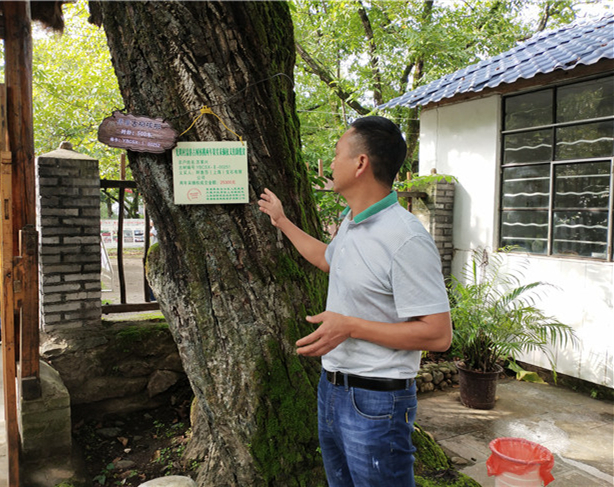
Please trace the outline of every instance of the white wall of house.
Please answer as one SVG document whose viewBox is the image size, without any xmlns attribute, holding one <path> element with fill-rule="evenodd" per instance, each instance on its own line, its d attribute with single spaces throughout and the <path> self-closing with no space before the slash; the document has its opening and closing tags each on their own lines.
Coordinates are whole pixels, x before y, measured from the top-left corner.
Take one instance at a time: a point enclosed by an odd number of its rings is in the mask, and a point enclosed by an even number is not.
<svg viewBox="0 0 614 487">
<path fill-rule="evenodd" d="M 455 250 L 451 273 L 459 276 L 473 249 L 480 247 L 496 249 L 498 234 L 498 173 L 500 146 L 501 99 L 497 95 L 423 110 L 421 116 L 420 153 L 420 174 L 428 174 L 434 168 L 441 174 L 451 174 L 457 178 L 455 198 L 453 239 Z M 527 282 L 541 280 L 555 285 L 542 297 L 541 306 L 547 313 L 572 326 L 579 340 L 575 347 L 570 346 L 555 351 L 557 372 L 614 388 L 614 264 L 575 259 L 514 254 L 508 257 L 508 264 L 514 268 L 527 263 L 524 273 Z M 521 358 L 526 362 L 546 368 L 551 368 L 544 354 L 533 353 Z"/>
</svg>

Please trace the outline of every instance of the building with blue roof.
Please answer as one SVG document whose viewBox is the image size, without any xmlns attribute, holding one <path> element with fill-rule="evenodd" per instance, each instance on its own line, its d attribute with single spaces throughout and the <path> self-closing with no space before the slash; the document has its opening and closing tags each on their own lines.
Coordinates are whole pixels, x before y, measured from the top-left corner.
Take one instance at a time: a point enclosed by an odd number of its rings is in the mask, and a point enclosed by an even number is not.
<svg viewBox="0 0 614 487">
<path fill-rule="evenodd" d="M 492 249 L 513 245 L 516 250 L 507 257 L 510 265 L 528 264 L 523 274 L 526 282 L 545 281 L 555 285 L 541 300 L 540 305 L 544 310 L 575 329 L 580 344 L 556 350 L 557 372 L 598 384 L 614 387 L 614 110 L 614 15 L 607 15 L 598 20 L 581 22 L 538 34 L 509 51 L 460 70 L 388 102 L 379 108 L 420 106 L 420 173 L 451 174 L 457 178 L 454 205 L 452 274 L 459 276 L 473 249 L 484 247 Z M 550 368 L 547 358 L 536 353 L 524 356 L 522 361 L 545 368 Z"/>
</svg>

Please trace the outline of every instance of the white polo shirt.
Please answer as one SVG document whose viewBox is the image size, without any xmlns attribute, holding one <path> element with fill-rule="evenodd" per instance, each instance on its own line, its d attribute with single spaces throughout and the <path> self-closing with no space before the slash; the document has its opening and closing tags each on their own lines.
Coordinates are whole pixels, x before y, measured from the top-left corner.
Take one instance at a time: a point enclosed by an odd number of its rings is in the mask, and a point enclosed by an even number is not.
<svg viewBox="0 0 614 487">
<path fill-rule="evenodd" d="M 400 206 L 395 191 L 353 218 L 348 213 L 343 221 L 336 236 L 326 250 L 326 259 L 330 267 L 329 285 L 326 310 L 378 322 L 397 323 L 421 316 L 449 311 L 449 302 L 442 274 L 439 253 L 430 235 L 415 216 Z M 390 378 L 414 378 L 419 369 L 421 352 L 392 349 L 365 341 L 350 338 L 322 357 L 322 366 L 329 371 L 336 371 L 369 377 Z"/>
</svg>

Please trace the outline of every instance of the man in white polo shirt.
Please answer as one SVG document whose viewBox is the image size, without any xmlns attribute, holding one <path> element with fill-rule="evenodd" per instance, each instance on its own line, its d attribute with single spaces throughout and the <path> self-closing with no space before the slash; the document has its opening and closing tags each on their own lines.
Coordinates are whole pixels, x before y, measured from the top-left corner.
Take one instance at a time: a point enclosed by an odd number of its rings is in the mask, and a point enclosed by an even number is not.
<svg viewBox="0 0 614 487">
<path fill-rule="evenodd" d="M 307 260 L 330 275 L 326 311 L 305 319 L 319 326 L 313 333 L 297 341 L 298 353 L 307 356 L 321 356 L 323 369 L 318 391 L 319 438 L 329 487 L 414 487 L 412 433 L 417 404 L 414 379 L 419 369 L 421 350 L 444 351 L 449 347 L 452 334 L 447 295 L 442 275 L 439 255 L 432 238 L 416 218 L 399 205 L 392 184 L 405 158 L 406 144 L 398 127 L 385 117 L 365 117 L 356 120 L 338 141 L 332 166 L 334 190 L 345 198 L 349 206 L 337 234 L 329 245 L 309 236 L 286 218 L 281 201 L 267 188 L 259 201 L 260 209 L 270 217 L 272 224 L 280 229 Z"/>
</svg>

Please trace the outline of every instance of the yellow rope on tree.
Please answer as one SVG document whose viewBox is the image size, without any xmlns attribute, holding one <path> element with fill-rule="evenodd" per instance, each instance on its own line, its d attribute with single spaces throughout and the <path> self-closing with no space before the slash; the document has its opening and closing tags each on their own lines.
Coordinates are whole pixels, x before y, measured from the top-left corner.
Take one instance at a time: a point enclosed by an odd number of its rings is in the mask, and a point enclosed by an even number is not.
<svg viewBox="0 0 614 487">
<path fill-rule="evenodd" d="M 236 136 L 243 145 L 243 141 L 242 137 L 228 127 L 221 118 L 208 107 L 204 105 L 200 110 L 200 114 L 194 120 L 190 126 L 181 134 L 178 136 L 180 137 L 189 131 L 202 116 L 206 114 L 210 114 L 215 116 L 222 124 L 225 128 Z"/>
</svg>

